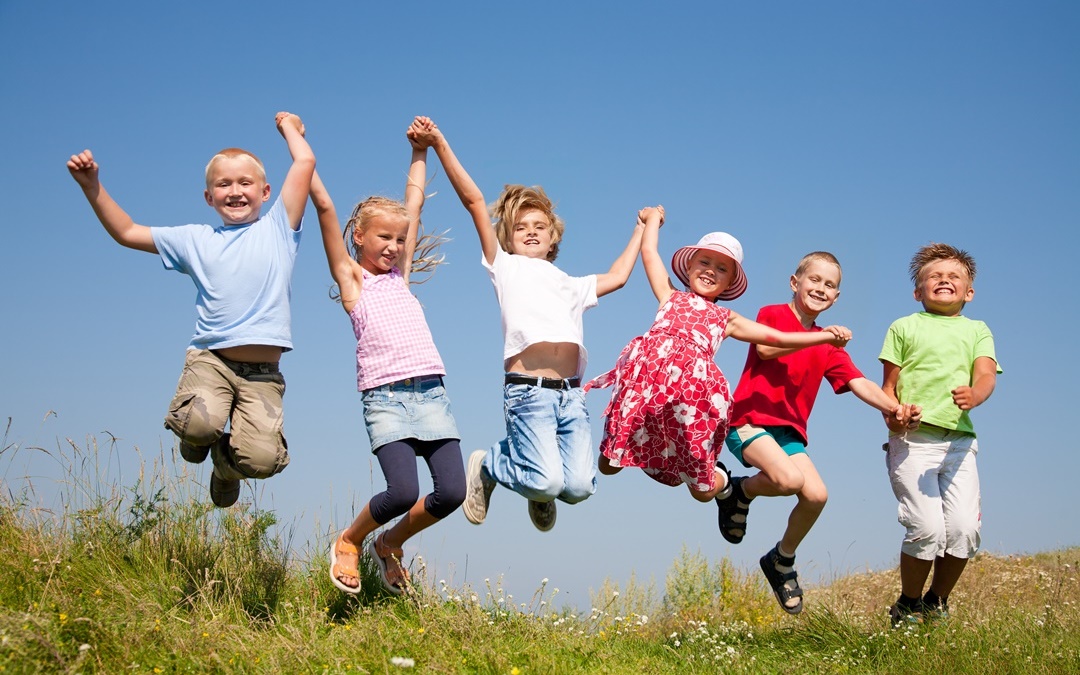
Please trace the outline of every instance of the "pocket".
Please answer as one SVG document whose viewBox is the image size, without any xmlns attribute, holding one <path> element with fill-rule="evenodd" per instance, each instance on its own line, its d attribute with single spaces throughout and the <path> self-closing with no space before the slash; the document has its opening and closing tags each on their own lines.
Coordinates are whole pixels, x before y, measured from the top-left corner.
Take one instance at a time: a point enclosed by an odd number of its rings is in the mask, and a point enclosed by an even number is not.
<svg viewBox="0 0 1080 675">
<path fill-rule="evenodd" d="M 508 384 L 504 386 L 504 401 L 506 407 L 515 407 L 534 398 L 538 395 L 540 388 L 532 385 L 518 384 Z"/>
</svg>

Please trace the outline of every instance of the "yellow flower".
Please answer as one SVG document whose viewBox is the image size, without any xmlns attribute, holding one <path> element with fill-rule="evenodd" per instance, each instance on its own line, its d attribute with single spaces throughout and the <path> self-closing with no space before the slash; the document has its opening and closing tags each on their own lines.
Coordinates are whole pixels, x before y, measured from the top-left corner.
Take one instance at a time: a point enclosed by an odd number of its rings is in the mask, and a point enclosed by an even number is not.
<svg viewBox="0 0 1080 675">
<path fill-rule="evenodd" d="M 102 594 L 102 592 L 100 588 L 98 589 L 96 589 L 94 593 L 95 596 L 101 596 Z"/>
<path fill-rule="evenodd" d="M 515 666 L 516 667 L 512 667 L 511 671 L 511 675 L 520 675 L 521 672 L 519 668 Z"/>
<path fill-rule="evenodd" d="M 208 634 L 207 632 L 203 632 L 202 635 L 202 637 L 206 638 L 210 636 Z"/>
<path fill-rule="evenodd" d="M 60 613 L 59 616 L 59 620 L 61 624 L 65 624 L 67 621 L 68 615 L 65 613 Z"/>
<path fill-rule="evenodd" d="M 425 629 L 422 627 L 418 629 L 417 632 L 419 635 L 423 635 L 425 633 Z"/>
</svg>

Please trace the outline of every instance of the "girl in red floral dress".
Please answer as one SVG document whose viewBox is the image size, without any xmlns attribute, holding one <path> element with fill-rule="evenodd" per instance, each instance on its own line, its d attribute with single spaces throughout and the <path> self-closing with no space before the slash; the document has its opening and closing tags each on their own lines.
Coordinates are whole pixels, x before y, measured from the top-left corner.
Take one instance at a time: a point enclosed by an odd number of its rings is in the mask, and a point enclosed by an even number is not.
<svg viewBox="0 0 1080 675">
<path fill-rule="evenodd" d="M 657 482 L 673 486 L 685 483 L 695 499 L 704 503 L 730 493 L 730 481 L 725 468 L 716 459 L 727 433 L 731 395 L 728 383 L 713 359 L 723 339 L 729 336 L 745 342 L 788 348 L 801 348 L 821 344 L 845 345 L 852 335 L 843 326 L 830 326 L 819 332 L 788 333 L 757 323 L 715 303 L 719 300 L 732 300 L 743 294 L 748 284 L 742 267 L 743 253 L 740 243 L 726 232 L 707 233 L 696 245 L 681 247 L 672 258 L 672 270 L 688 291 L 676 290 L 658 253 L 658 232 L 664 218 L 663 206 L 642 209 L 637 216 L 645 225 L 640 255 L 652 289 L 660 305 L 654 324 L 644 335 L 634 338 L 623 350 L 614 369 L 593 379 L 585 389 L 615 386 L 605 413 L 604 436 L 600 446 L 599 471 L 610 476 L 625 467 L 638 467 Z"/>
</svg>

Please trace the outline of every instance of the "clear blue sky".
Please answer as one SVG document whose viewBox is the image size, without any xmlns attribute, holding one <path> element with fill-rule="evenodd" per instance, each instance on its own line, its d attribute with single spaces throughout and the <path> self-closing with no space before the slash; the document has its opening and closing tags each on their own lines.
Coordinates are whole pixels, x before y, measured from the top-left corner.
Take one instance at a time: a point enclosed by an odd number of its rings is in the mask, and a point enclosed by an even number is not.
<svg viewBox="0 0 1080 675">
<path fill-rule="evenodd" d="M 202 199 L 204 163 L 222 146 L 243 146 L 262 156 L 275 189 L 286 171 L 289 154 L 272 121 L 278 109 L 301 114 L 325 181 L 342 210 L 369 194 L 402 195 L 409 150 L 403 133 L 415 114 L 437 121 L 489 200 L 508 182 L 545 185 L 568 225 L 558 265 L 574 275 L 605 271 L 626 242 L 638 208 L 662 202 L 668 211 L 660 247 L 666 255 L 712 230 L 731 231 L 745 246 L 749 291 L 730 305 L 744 315 L 790 298 L 786 281 L 800 255 L 819 248 L 835 252 L 845 268 L 840 301 L 823 318 L 854 330 L 850 352 L 869 378 L 880 382 L 879 348 L 890 321 L 917 310 L 906 271 L 913 250 L 933 239 L 968 248 L 980 264 L 975 298 L 964 313 L 991 325 L 1004 371 L 993 398 L 972 415 L 980 438 L 985 550 L 1003 555 L 1080 544 L 1073 499 L 1080 469 L 1070 393 L 1078 375 L 1071 337 L 1079 332 L 1070 280 L 1080 236 L 1080 5 L 1070 2 L 778 3 L 332 3 L 335 9 L 274 2 L 226 7 L 216 3 L 0 3 L 0 74 L 5 242 L 0 252 L 5 324 L 0 352 L 0 417 L 13 419 L 7 443 L 44 447 L 72 462 L 67 442 L 119 438 L 104 480 L 134 484 L 140 456 L 151 460 L 174 442 L 161 423 L 194 325 L 193 286 L 150 255 L 121 248 L 104 233 L 63 164 L 72 153 L 90 147 L 100 162 L 103 183 L 139 223 L 158 226 L 210 220 L 215 215 Z M 406 553 L 423 553 L 436 578 L 480 588 L 489 577 L 526 600 L 545 578 L 582 609 L 605 578 L 661 581 L 683 546 L 755 571 L 757 558 L 777 541 L 794 498 L 755 501 L 745 542 L 731 547 L 717 532 L 715 509 L 632 471 L 601 479 L 596 496 L 575 507 L 560 506 L 557 528 L 541 535 L 528 522 L 525 500 L 500 488 L 484 526 L 471 526 L 459 511 L 409 544 Z M 330 279 L 310 207 L 293 286 L 295 350 L 283 359 L 290 468 L 241 496 L 277 512 L 299 546 L 318 550 L 383 483 L 363 428 L 349 320 L 327 296 Z M 880 417 L 852 395 L 836 396 L 823 389 L 809 427 L 811 454 L 830 489 L 830 503 L 797 555 L 807 581 L 895 565 L 902 531 L 885 474 Z M 499 312 L 469 219 L 441 172 L 432 180 L 425 224 L 451 230 L 446 266 L 417 291 L 449 373 L 446 381 L 467 453 L 503 435 Z M 625 342 L 649 326 L 656 305 L 639 264 L 628 285 L 585 315 L 591 375 L 610 367 Z M 60 507 L 51 480 L 64 474 L 54 458 L 24 450 L 0 477 L 9 490 L 31 475 L 44 506 Z M 733 340 L 722 346 L 717 361 L 732 381 L 738 378 L 747 346 Z M 589 394 L 596 442 L 608 391 Z M 205 486 L 209 467 L 201 466 L 192 479 Z"/>
</svg>

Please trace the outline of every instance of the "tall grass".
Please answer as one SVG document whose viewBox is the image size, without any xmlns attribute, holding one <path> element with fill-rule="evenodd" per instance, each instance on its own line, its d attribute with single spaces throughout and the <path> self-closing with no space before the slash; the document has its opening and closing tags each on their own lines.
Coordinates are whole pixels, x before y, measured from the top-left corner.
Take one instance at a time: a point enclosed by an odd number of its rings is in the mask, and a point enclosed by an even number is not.
<svg viewBox="0 0 1080 675">
<path fill-rule="evenodd" d="M 65 439 L 51 449 L 21 447 L 4 434 L 0 457 L 0 673 L 307 673 L 424 672 L 447 673 L 865 673 L 922 672 L 961 673 L 1080 673 L 1080 589 L 1076 574 L 1080 548 L 1005 559 L 981 554 L 969 566 L 951 600 L 954 615 L 947 621 L 897 630 L 890 629 L 885 613 L 900 584 L 896 570 L 856 575 L 805 590 L 807 609 L 797 618 L 782 613 L 758 574 L 686 549 L 673 562 L 663 586 L 606 582 L 586 609 L 554 608 L 558 590 L 544 582 L 526 602 L 513 602 L 497 582 L 485 580 L 480 588 L 456 587 L 429 578 L 421 560 L 413 560 L 414 587 L 403 599 L 383 594 L 370 559 L 361 559 L 362 593 L 354 597 L 340 593 L 329 583 L 322 546 L 299 549 L 278 534 L 274 514 L 243 503 L 226 511 L 209 507 L 189 476 L 164 470 L 171 452 L 144 463 L 130 485 L 112 480 L 117 440 L 89 438 L 84 447 Z M 21 452 L 45 452 L 66 470 L 58 509 L 45 509 L 32 479 L 11 479 L 13 458 Z"/>
</svg>

